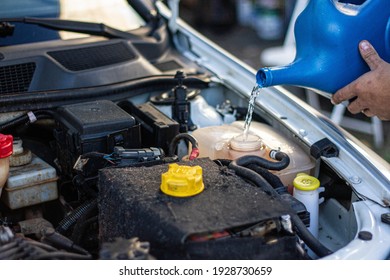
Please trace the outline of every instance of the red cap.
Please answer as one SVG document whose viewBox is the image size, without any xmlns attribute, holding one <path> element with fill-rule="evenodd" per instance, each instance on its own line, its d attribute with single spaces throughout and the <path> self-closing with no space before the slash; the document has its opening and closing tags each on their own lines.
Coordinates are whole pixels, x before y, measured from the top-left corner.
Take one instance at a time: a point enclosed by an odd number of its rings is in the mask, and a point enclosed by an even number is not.
<svg viewBox="0 0 390 280">
<path fill-rule="evenodd" d="M 193 160 L 197 158 L 199 155 L 199 149 L 194 147 L 194 149 L 193 147 L 189 157 L 189 160 Z"/>
<path fill-rule="evenodd" d="M 5 158 L 10 156 L 13 152 L 13 136 L 11 135 L 6 135 L 0 134 L 0 158 Z"/>
</svg>

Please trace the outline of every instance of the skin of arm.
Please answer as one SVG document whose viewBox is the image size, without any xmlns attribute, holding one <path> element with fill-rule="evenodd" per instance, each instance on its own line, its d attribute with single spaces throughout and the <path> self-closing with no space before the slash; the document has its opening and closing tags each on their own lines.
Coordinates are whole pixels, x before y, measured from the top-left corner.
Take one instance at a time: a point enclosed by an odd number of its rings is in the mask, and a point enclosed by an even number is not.
<svg viewBox="0 0 390 280">
<path fill-rule="evenodd" d="M 390 64 L 379 57 L 379 56 L 375 49 L 369 42 L 364 40 L 359 43 L 359 50 L 362 57 L 366 62 L 370 69 L 370 71 L 364 74 L 354 81 L 337 91 L 332 97 L 331 102 L 336 105 L 343 101 L 353 99 L 353 101 L 348 105 L 348 109 L 351 113 L 356 114 L 360 112 L 364 113 L 368 117 L 376 116 L 382 120 L 390 120 Z"/>
</svg>

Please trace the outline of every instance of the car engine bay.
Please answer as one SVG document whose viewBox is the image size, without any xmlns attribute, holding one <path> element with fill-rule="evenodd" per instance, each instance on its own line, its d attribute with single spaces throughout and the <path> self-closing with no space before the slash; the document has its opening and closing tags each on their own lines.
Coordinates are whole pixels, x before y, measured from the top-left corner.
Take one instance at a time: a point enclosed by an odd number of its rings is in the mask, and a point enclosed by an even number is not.
<svg viewBox="0 0 390 280">
<path fill-rule="evenodd" d="M 339 149 L 326 140 L 309 148 L 286 130 L 273 127 L 256 109 L 249 133 L 259 136 L 251 149 L 230 141 L 242 133 L 249 102 L 232 89 L 216 81 L 211 73 L 173 50 L 166 32 L 158 32 L 152 42 L 91 38 L 62 41 L 57 40 L 0 48 L 0 133 L 9 137 L 4 141 L 13 147 L 13 154 L 9 158 L 9 172 L 1 192 L 0 213 L 0 259 L 309 259 L 327 256 L 353 239 L 357 228 L 351 204 L 358 199 L 349 185 L 319 159 L 318 153 L 336 156 Z M 321 191 L 318 201 L 324 221 L 316 215 L 322 231 L 325 226 L 344 228 L 334 236 L 327 233 L 329 244 L 323 245 L 308 229 L 313 220 L 305 204 L 293 196 L 294 180 L 301 173 L 320 179 Z"/>
</svg>

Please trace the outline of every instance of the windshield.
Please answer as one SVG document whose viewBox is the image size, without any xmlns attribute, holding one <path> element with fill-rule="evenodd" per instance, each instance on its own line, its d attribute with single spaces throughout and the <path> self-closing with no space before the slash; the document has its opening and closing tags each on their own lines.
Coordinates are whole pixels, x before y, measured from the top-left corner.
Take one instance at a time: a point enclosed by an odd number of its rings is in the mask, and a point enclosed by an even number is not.
<svg viewBox="0 0 390 280">
<path fill-rule="evenodd" d="M 126 0 L 29 0 L 2 0 L 2 7 L 0 10 L 0 18 L 40 17 L 41 18 L 58 18 L 62 19 L 89 22 L 103 23 L 108 26 L 124 31 L 132 30 L 142 26 L 146 23 L 127 2 Z M 1 45 L 7 45 L 24 43 L 56 39 L 70 39 L 89 36 L 84 34 L 69 32 L 58 32 L 37 26 L 25 24 L 20 24 L 16 23 L 14 33 L 12 37 L 0 38 Z"/>
</svg>

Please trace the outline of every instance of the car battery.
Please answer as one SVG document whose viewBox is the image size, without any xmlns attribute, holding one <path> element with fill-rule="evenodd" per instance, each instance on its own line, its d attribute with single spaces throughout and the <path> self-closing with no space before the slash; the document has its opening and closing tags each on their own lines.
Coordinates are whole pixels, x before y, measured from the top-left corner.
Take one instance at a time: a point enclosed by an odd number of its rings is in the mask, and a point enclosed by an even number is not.
<svg viewBox="0 0 390 280">
<path fill-rule="evenodd" d="M 292 210 L 283 201 L 272 198 L 259 188 L 254 186 L 207 158 L 178 162 L 177 165 L 187 170 L 193 166 L 197 170 L 202 169 L 203 191 L 184 196 L 174 196 L 162 189 L 164 175 L 171 165 L 163 164 L 145 167 L 107 168 L 100 171 L 98 184 L 99 226 L 100 239 L 109 243 L 119 237 L 128 239 L 136 237 L 150 243 L 152 255 L 158 259 L 294 259 L 300 258 L 296 245 L 297 237 L 283 230 L 280 224 L 280 217 L 292 214 Z M 173 170 L 174 177 L 168 187 L 172 192 L 182 188 L 183 181 L 176 178 L 184 174 L 177 170 Z M 198 181 L 190 174 L 188 182 Z M 184 171 L 186 175 L 192 171 Z"/>
<path fill-rule="evenodd" d="M 120 146 L 126 148 L 138 148 L 141 146 L 140 135 L 140 129 L 133 116 L 127 113 L 113 102 L 106 100 L 95 101 L 64 106 L 58 109 L 58 115 L 56 123 L 56 128 L 54 133 L 57 145 L 57 155 L 62 174 L 67 176 L 72 174 L 73 166 L 80 155 L 92 152 L 106 153 L 107 154 L 112 153 L 115 146 Z"/>
</svg>

